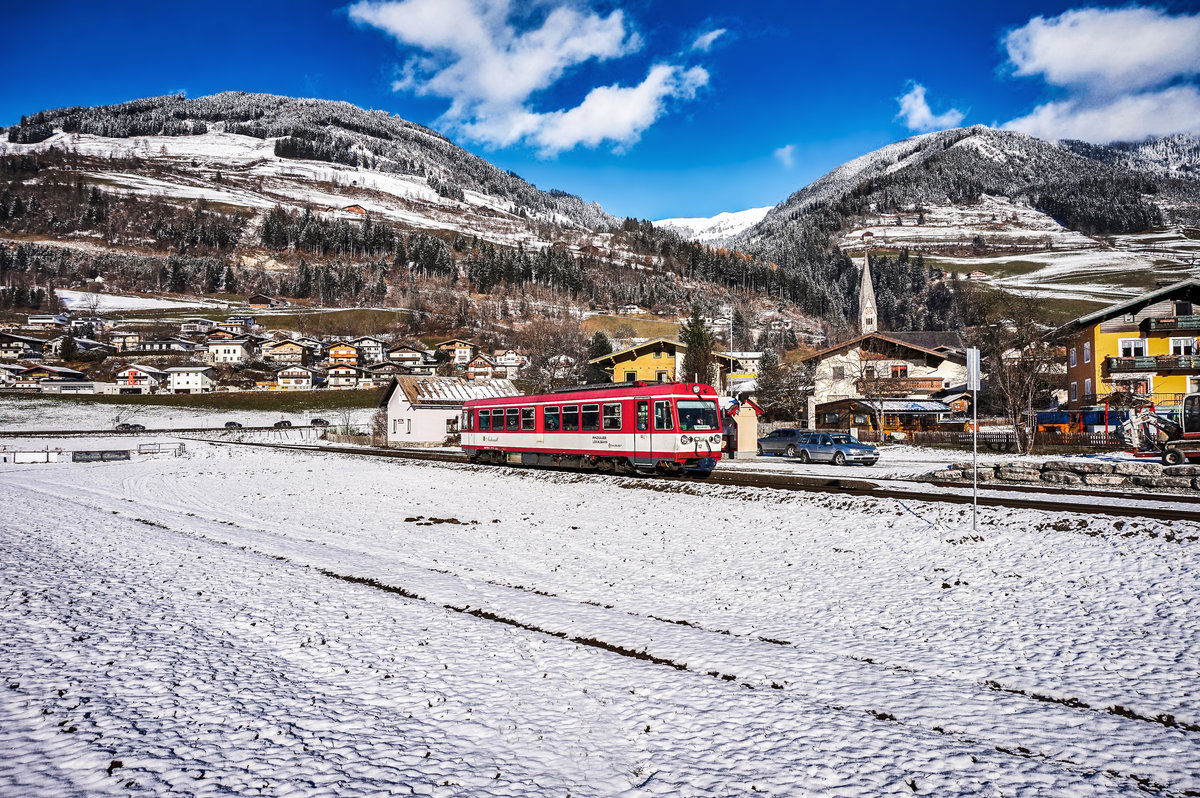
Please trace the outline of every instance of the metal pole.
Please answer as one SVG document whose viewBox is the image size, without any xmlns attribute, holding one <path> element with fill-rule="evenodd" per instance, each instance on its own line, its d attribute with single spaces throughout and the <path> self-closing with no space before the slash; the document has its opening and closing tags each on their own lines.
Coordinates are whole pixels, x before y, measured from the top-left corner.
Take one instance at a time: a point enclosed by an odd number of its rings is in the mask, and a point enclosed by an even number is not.
<svg viewBox="0 0 1200 798">
<path fill-rule="evenodd" d="M 978 449 L 977 447 L 978 437 L 977 391 L 973 387 L 972 392 L 973 426 L 973 470 L 973 520 L 972 525 L 973 533 L 977 533 L 978 497 L 978 476 L 977 459 Z"/>
</svg>

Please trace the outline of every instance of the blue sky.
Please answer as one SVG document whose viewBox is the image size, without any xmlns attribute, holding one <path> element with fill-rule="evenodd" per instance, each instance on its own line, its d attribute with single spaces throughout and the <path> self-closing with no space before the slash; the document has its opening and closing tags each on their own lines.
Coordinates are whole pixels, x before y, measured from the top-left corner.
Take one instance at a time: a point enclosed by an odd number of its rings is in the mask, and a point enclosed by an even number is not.
<svg viewBox="0 0 1200 798">
<path fill-rule="evenodd" d="M 54 2 L 4 5 L 0 12 L 10 76 L 0 91 L 0 125 L 42 108 L 110 103 L 177 91 L 197 96 L 233 89 L 345 100 L 435 127 L 461 145 L 544 188 L 560 188 L 601 203 L 611 213 L 647 218 L 701 216 L 776 203 L 830 169 L 870 150 L 925 130 L 972 124 L 1007 126 L 1049 138 L 1130 139 L 1179 131 L 1200 132 L 1200 3 L 1147 6 L 1039 2 L 976 3 L 774 2 L 717 3 L 638 0 L 405 0 L 335 4 L 305 0 L 236 3 L 212 0 L 203 4 Z"/>
</svg>

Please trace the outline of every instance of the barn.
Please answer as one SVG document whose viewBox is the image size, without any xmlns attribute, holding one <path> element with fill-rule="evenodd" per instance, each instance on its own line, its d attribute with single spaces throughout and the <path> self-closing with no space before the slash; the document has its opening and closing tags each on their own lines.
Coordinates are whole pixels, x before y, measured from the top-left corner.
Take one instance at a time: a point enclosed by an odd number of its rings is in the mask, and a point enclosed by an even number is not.
<svg viewBox="0 0 1200 798">
<path fill-rule="evenodd" d="M 392 379 L 380 401 L 380 407 L 387 410 L 387 446 L 399 446 L 413 444 L 441 443 L 458 432 L 457 422 L 464 403 L 471 399 L 497 398 L 523 395 L 509 380 L 473 381 L 455 377 L 400 376 Z"/>
</svg>

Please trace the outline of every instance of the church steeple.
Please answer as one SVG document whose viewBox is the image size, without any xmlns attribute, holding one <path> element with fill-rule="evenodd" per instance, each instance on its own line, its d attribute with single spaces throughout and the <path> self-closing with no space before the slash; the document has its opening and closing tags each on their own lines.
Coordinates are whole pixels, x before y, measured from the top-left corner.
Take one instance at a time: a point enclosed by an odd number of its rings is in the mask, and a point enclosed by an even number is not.
<svg viewBox="0 0 1200 798">
<path fill-rule="evenodd" d="M 859 307 L 859 324 L 861 335 L 878 331 L 878 317 L 875 294 L 873 288 L 868 256 L 864 251 L 864 260 L 860 282 Z"/>
</svg>

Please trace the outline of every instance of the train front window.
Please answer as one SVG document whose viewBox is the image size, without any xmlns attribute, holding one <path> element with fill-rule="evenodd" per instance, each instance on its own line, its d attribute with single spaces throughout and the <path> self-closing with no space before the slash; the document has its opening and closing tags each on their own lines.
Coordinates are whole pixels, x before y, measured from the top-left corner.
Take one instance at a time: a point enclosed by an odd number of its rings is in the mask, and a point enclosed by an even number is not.
<svg viewBox="0 0 1200 798">
<path fill-rule="evenodd" d="M 702 400 L 680 400 L 678 404 L 679 422 L 680 429 L 686 431 L 715 431 L 720 428 L 717 407 L 715 402 Z"/>
<path fill-rule="evenodd" d="M 585 431 L 598 431 L 600 428 L 600 406 L 597 404 L 582 405 L 582 429 Z"/>
<path fill-rule="evenodd" d="M 544 408 L 544 427 L 547 432 L 555 432 L 559 430 L 560 426 L 560 412 L 558 406 L 548 406 Z"/>
<path fill-rule="evenodd" d="M 490 431 L 491 427 L 490 422 L 490 411 L 486 410 L 482 410 L 479 412 L 478 425 L 478 429 L 481 431 Z"/>
<path fill-rule="evenodd" d="M 670 401 L 656 401 L 654 404 L 654 429 L 660 431 L 669 431 L 674 429 L 674 420 Z"/>
<path fill-rule="evenodd" d="M 509 431 L 515 431 L 519 429 L 519 408 L 508 408 L 506 411 L 506 422 L 505 429 Z"/>
<path fill-rule="evenodd" d="M 563 431 L 579 431 L 579 406 L 563 406 L 562 411 L 562 427 Z"/>
<path fill-rule="evenodd" d="M 1200 432 L 1200 396 L 1187 396 L 1184 401 L 1183 424 L 1185 433 L 1193 433 Z"/>
<path fill-rule="evenodd" d="M 535 410 L 532 406 L 520 409 L 521 425 L 522 431 L 533 431 L 535 428 Z"/>
</svg>

